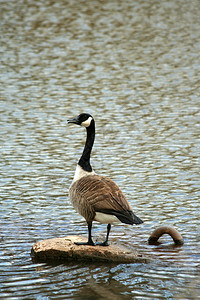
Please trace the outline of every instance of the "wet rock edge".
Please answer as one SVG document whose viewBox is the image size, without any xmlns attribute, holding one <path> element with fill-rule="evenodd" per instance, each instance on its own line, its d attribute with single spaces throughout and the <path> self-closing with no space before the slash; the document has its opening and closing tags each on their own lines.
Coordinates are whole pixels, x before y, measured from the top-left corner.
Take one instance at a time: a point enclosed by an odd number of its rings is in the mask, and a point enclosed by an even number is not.
<svg viewBox="0 0 200 300">
<path fill-rule="evenodd" d="M 53 262 L 59 261 L 66 262 L 94 262 L 117 263 L 145 263 L 149 262 L 149 258 L 146 258 L 138 254 L 134 251 L 123 246 L 115 245 L 110 245 L 106 247 L 100 246 L 87 246 L 77 245 L 73 242 L 80 241 L 86 241 L 86 239 L 80 236 L 65 236 L 67 237 L 43 240 L 35 243 L 31 250 L 31 256 L 36 260 L 46 262 L 50 261 Z"/>
</svg>

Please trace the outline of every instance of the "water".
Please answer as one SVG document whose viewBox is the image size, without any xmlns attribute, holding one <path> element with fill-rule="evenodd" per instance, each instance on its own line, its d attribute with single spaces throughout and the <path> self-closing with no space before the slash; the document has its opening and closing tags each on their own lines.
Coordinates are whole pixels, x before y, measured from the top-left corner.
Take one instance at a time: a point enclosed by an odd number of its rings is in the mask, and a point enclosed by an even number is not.
<svg viewBox="0 0 200 300">
<path fill-rule="evenodd" d="M 1 37 L 0 160 L 1 233 L 0 238 L 0 299 L 7 299 L 164 299 L 200 299 L 199 276 L 200 264 L 199 207 L 200 186 L 199 171 L 200 121 L 199 86 L 200 58 L 199 49 L 200 30 L 199 1 L 116 1 L 18 1 L 1 2 Z M 136 214 L 145 221 L 141 226 L 114 225 L 110 235 L 110 243 L 126 245 L 153 260 L 150 264 L 110 265 L 94 264 L 82 265 L 75 263 L 55 265 L 33 262 L 30 256 L 31 247 L 37 241 L 48 238 L 61 237 L 72 234 L 88 234 L 83 218 L 73 210 L 68 197 L 68 188 L 72 180 L 76 164 L 84 145 L 85 133 L 83 128 L 67 125 L 66 120 L 84 111 L 90 113 L 95 117 L 97 130 L 95 145 L 92 154 L 92 165 L 97 173 L 107 175 L 116 181 L 126 195 Z M 163 236 L 161 246 L 149 246 L 147 242 L 150 232 L 162 225 L 174 226 L 183 236 L 185 243 L 182 247 L 173 247 L 171 237 Z M 106 226 L 94 223 L 93 240 L 105 238 Z"/>
</svg>

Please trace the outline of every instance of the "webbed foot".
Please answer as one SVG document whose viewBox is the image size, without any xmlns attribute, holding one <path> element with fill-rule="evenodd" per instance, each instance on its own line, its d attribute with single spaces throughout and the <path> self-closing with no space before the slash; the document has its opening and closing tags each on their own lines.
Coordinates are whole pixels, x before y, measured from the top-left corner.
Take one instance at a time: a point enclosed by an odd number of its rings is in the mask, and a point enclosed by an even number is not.
<svg viewBox="0 0 200 300">
<path fill-rule="evenodd" d="M 79 245 L 86 245 L 95 246 L 94 242 L 91 240 L 92 241 L 84 242 L 74 242 L 74 244 Z"/>
<path fill-rule="evenodd" d="M 109 246 L 109 245 L 107 241 L 105 241 L 101 243 L 99 242 L 95 243 L 95 245 L 100 246 Z"/>
</svg>

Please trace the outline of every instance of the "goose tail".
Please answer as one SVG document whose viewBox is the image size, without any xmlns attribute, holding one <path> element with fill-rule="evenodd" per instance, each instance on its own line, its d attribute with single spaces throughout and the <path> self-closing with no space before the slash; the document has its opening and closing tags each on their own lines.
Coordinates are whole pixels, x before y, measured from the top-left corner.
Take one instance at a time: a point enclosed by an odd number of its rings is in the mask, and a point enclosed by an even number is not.
<svg viewBox="0 0 200 300">
<path fill-rule="evenodd" d="M 143 221 L 138 217 L 130 210 L 123 210 L 119 211 L 108 209 L 100 209 L 99 212 L 116 216 L 122 223 L 133 225 L 134 224 L 138 225 L 143 223 Z"/>
<path fill-rule="evenodd" d="M 121 212 L 117 214 L 116 215 L 117 218 L 123 223 L 132 225 L 134 224 L 138 225 L 143 223 L 144 222 L 131 211 L 124 211 L 122 212 Z"/>
</svg>

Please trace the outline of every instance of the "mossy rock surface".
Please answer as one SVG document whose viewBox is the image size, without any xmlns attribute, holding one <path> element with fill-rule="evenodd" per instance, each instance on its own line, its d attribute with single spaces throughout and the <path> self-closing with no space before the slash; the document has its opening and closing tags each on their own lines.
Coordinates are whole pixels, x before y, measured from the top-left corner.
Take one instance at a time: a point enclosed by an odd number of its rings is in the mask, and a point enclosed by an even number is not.
<svg viewBox="0 0 200 300">
<path fill-rule="evenodd" d="M 80 261 L 91 262 L 122 263 L 137 263 L 148 262 L 148 259 L 138 254 L 131 249 L 128 249 L 122 246 L 115 245 L 103 246 L 94 246 L 76 245 L 75 242 L 85 242 L 88 240 L 81 236 L 68 236 L 61 238 L 57 238 L 40 241 L 34 244 L 31 251 L 32 257 L 41 261 L 55 261 L 76 262 Z"/>
</svg>

